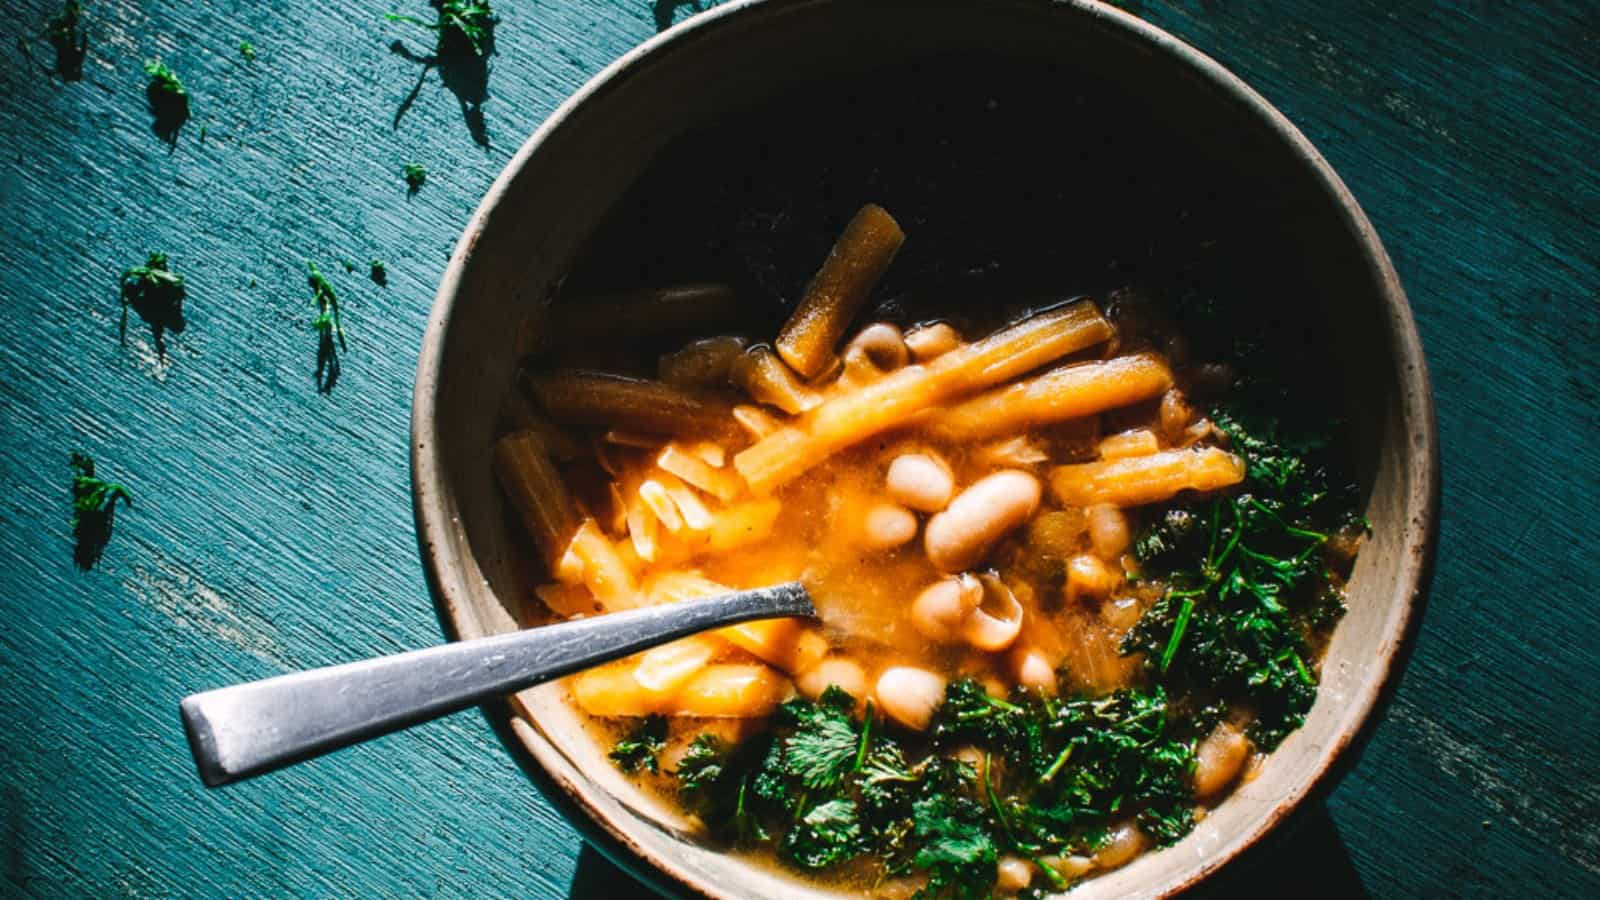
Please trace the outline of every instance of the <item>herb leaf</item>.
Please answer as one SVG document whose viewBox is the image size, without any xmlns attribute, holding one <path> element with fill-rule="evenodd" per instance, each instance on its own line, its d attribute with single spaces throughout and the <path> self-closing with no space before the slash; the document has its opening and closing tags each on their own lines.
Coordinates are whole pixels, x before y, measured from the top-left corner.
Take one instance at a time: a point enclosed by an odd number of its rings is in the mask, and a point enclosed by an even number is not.
<svg viewBox="0 0 1600 900">
<path fill-rule="evenodd" d="M 659 772 L 658 754 L 664 748 L 667 734 L 667 719 L 660 714 L 644 717 L 629 734 L 616 743 L 609 755 L 610 759 L 625 773 L 633 773 L 643 768 L 654 774 Z"/>
<path fill-rule="evenodd" d="M 167 254 L 160 252 L 149 252 L 144 265 L 127 268 L 122 274 L 119 282 L 122 308 L 119 330 L 121 341 L 126 341 L 127 314 L 130 307 L 150 326 L 159 358 L 164 360 L 166 355 L 165 332 L 182 333 L 186 324 L 183 313 L 183 303 L 186 297 L 186 288 L 183 276 L 171 271 Z"/>
<path fill-rule="evenodd" d="M 93 457 L 74 451 L 70 456 L 70 464 L 74 474 L 71 485 L 73 508 L 71 525 L 75 541 L 74 562 L 84 572 L 97 565 L 112 535 L 116 505 L 120 501 L 131 507 L 133 502 L 131 492 L 123 485 L 97 478 Z"/>
</svg>

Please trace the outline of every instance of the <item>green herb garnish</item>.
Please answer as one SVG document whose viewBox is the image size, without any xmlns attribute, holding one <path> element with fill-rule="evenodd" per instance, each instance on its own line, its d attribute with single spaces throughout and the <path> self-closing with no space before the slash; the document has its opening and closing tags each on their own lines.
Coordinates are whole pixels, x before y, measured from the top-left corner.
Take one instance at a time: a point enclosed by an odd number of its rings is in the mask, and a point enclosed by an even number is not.
<svg viewBox="0 0 1600 900">
<path fill-rule="evenodd" d="M 493 29 L 499 21 L 488 0 L 430 0 L 437 16 L 433 23 L 413 16 L 393 13 L 385 14 L 389 21 L 413 24 L 432 30 L 439 35 L 441 53 L 448 51 L 448 44 L 457 41 L 462 42 L 476 56 L 485 56 L 493 52 Z"/>
<path fill-rule="evenodd" d="M 164 359 L 166 348 L 164 338 L 165 332 L 181 333 L 185 326 L 183 304 L 186 297 L 186 288 L 183 276 L 170 270 L 168 256 L 161 252 L 150 252 L 144 265 L 125 269 L 120 279 L 120 292 L 122 307 L 120 326 L 121 339 L 125 342 L 128 311 L 131 307 L 150 327 L 159 358 Z"/>
<path fill-rule="evenodd" d="M 1016 853 L 1032 858 L 1092 851 L 1104 841 L 1107 827 L 1130 816 L 1158 843 L 1174 842 L 1192 828 L 1194 800 L 1188 787 L 1198 724 L 1172 708 L 1163 689 L 1124 691 L 1101 698 L 1055 699 L 1021 692 L 1006 700 L 991 698 L 978 683 L 966 678 L 950 684 L 928 739 L 884 729 L 869 705 L 864 716 L 854 715 L 854 699 L 833 687 L 815 701 L 792 700 L 779 707 L 772 731 L 731 747 L 707 733 L 696 737 L 675 773 L 683 799 L 719 837 L 737 843 L 772 841 L 781 859 L 801 869 L 827 869 L 856 858 L 875 860 L 884 875 L 926 874 L 922 897 L 984 897 L 992 887 L 1000 855 Z M 947 755 L 960 747 L 977 748 L 985 760 L 980 770 Z M 911 741 L 918 745 L 920 760 L 908 763 Z M 1045 880 L 1061 879 L 1051 870 Z"/>
<path fill-rule="evenodd" d="M 149 79 L 146 91 L 149 108 L 153 117 L 152 130 L 168 144 L 175 144 L 179 130 L 189 119 L 191 114 L 189 94 L 181 80 L 162 60 L 156 59 L 145 61 L 144 70 Z"/>
<path fill-rule="evenodd" d="M 615 744 L 609 755 L 612 760 L 623 772 L 631 774 L 643 768 L 652 773 L 659 773 L 658 753 L 664 748 L 667 734 L 667 722 L 664 716 L 652 715 L 643 718 L 631 732 Z"/>
<path fill-rule="evenodd" d="M 311 324 L 318 335 L 317 366 L 315 376 L 319 392 L 324 393 L 331 392 L 341 372 L 340 354 L 346 350 L 339 299 L 331 284 L 312 262 L 307 261 L 308 278 L 317 312 Z"/>
<path fill-rule="evenodd" d="M 247 61 L 252 62 L 257 59 L 257 51 L 254 45 L 250 41 L 246 40 L 240 42 L 238 46 L 238 50 L 241 56 Z"/>
<path fill-rule="evenodd" d="M 403 176 L 408 188 L 408 195 L 415 195 L 426 182 L 428 173 L 426 167 L 420 164 L 408 163 L 402 167 Z"/>
<path fill-rule="evenodd" d="M 374 258 L 369 261 L 369 275 L 371 280 L 375 283 L 381 286 L 387 286 L 388 272 L 386 264 L 382 259 Z"/>
<path fill-rule="evenodd" d="M 130 507 L 133 503 L 131 492 L 121 484 L 100 479 L 96 475 L 93 457 L 73 451 L 69 459 L 73 471 L 72 488 L 73 511 L 71 525 L 75 541 L 74 562 L 82 570 L 87 571 L 98 563 L 112 535 L 117 501 L 121 501 Z"/>
<path fill-rule="evenodd" d="M 1261 749 L 1269 750 L 1302 724 L 1316 697 L 1314 635 L 1335 623 L 1343 608 L 1342 591 L 1324 556 L 1330 533 L 1351 524 L 1349 489 L 1332 486 L 1328 467 L 1321 462 L 1327 443 L 1320 438 L 1286 434 L 1276 420 L 1253 414 L 1242 407 L 1214 409 L 1211 417 L 1246 463 L 1246 479 L 1237 492 L 1198 504 L 1170 508 L 1148 525 L 1134 545 L 1145 574 L 1162 578 L 1169 588 L 1124 639 L 1123 653 L 1142 653 L 1157 679 L 1171 690 L 1226 703 L 1245 703 L 1256 713 L 1250 736 Z"/>
</svg>

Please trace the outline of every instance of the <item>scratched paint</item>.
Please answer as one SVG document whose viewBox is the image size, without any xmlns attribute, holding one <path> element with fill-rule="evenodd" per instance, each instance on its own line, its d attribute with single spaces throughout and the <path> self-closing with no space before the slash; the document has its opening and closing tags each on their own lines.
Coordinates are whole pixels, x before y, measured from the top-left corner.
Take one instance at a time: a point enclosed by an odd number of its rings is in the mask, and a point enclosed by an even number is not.
<svg viewBox="0 0 1600 900">
<path fill-rule="evenodd" d="M 203 4 L 112 0 L 89 4 L 91 48 L 81 83 L 42 80 L 10 53 L 0 69 L 0 335 L 0 599 L 8 616 L 0 635 L 0 892 L 58 896 L 628 895 L 630 887 L 592 854 L 514 766 L 481 716 L 466 714 L 219 793 L 197 786 L 173 708 L 191 690 L 431 643 L 440 635 L 417 565 L 407 489 L 406 428 L 412 372 L 432 292 L 462 224 L 515 147 L 567 94 L 657 26 L 692 14 L 698 3 L 591 0 L 503 3 L 485 110 L 488 149 L 473 142 L 451 93 L 430 73 L 397 129 L 392 118 L 420 74 L 388 45 L 426 43 L 417 30 L 383 22 L 384 11 L 423 11 L 423 0 Z M 1596 503 L 1600 304 L 1596 241 L 1600 47 L 1592 2 L 1383 1 L 1255 3 L 1128 2 L 1236 70 L 1298 122 L 1349 182 L 1388 244 L 1417 312 L 1438 391 L 1445 458 L 1445 538 L 1426 627 L 1392 714 L 1328 805 L 1223 883 L 1237 891 L 1280 884 L 1309 860 L 1373 894 L 1508 896 L 1535 882 L 1552 896 L 1597 895 L 1594 774 L 1600 725 L 1573 686 L 1596 684 Z M 138 327 L 118 346 L 116 276 L 150 249 L 165 249 L 189 280 L 188 326 L 162 367 Z M 65 458 L 86 448 L 137 493 L 98 571 L 79 576 L 69 562 Z M 305 259 L 315 259 L 345 299 L 351 349 L 333 395 L 317 396 Z M 194 118 L 170 150 L 151 135 L 140 61 L 161 55 L 194 92 Z M 408 160 L 429 166 L 429 187 L 407 202 L 395 173 Z M 388 289 L 336 265 L 375 256 L 390 262 Z M 20 0 L 7 22 L 41 22 L 52 2 Z M 241 38 L 260 49 L 254 64 L 238 58 Z"/>
</svg>

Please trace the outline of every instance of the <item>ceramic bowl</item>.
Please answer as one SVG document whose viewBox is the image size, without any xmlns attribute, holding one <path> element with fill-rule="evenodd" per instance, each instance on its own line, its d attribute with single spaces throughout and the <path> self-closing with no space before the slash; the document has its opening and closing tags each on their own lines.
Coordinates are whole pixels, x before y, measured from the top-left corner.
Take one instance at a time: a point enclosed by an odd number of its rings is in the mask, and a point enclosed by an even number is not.
<svg viewBox="0 0 1600 900">
<path fill-rule="evenodd" d="M 596 283 L 696 275 L 731 278 L 758 306 L 794 296 L 854 207 L 870 199 L 897 212 L 911 237 L 885 288 L 888 304 L 933 293 L 943 305 L 984 304 L 1034 286 L 1040 273 L 1088 291 L 1152 275 L 1151 261 L 1171 252 L 1162 279 L 1206 271 L 1254 300 L 1260 315 L 1293 317 L 1356 450 L 1371 535 L 1349 583 L 1349 613 L 1331 641 L 1319 696 L 1307 723 L 1187 838 L 1077 887 L 1076 899 L 1170 894 L 1195 883 L 1261 838 L 1340 769 L 1396 678 L 1422 603 L 1436 527 L 1439 454 L 1422 349 L 1401 287 L 1373 228 L 1339 178 L 1300 132 L 1258 94 L 1203 54 L 1144 22 L 1096 2 L 770 0 L 728 3 L 655 37 L 604 70 L 550 116 L 503 171 L 468 224 L 441 283 L 421 352 L 413 408 L 413 489 L 422 555 L 446 629 L 457 639 L 503 632 L 524 621 L 530 597 L 489 467 L 496 409 L 514 374 L 516 324 L 576 271 Z M 667 891 L 721 897 L 828 897 L 828 890 L 693 841 L 671 814 L 618 776 L 553 685 L 514 696 L 491 712 L 516 755 L 599 846 Z"/>
</svg>

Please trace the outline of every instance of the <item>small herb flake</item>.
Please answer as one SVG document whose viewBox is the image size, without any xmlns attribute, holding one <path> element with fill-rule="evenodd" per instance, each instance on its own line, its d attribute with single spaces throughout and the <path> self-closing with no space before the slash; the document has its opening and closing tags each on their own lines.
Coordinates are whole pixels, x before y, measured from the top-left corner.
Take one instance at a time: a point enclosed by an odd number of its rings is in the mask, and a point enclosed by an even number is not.
<svg viewBox="0 0 1600 900">
<path fill-rule="evenodd" d="M 257 58 L 257 51 L 254 45 L 250 41 L 246 40 L 240 42 L 238 46 L 238 50 L 241 56 L 248 62 L 254 62 Z"/>
<path fill-rule="evenodd" d="M 408 195 L 414 195 L 426 184 L 428 173 L 426 167 L 416 163 L 407 163 L 402 168 L 403 177 L 408 187 Z"/>
<path fill-rule="evenodd" d="M 311 323 L 318 336 L 317 366 L 315 376 L 319 392 L 324 393 L 331 392 L 341 372 L 340 354 L 346 350 L 339 299 L 331 284 L 312 262 L 307 261 L 308 278 L 317 312 Z"/>
<path fill-rule="evenodd" d="M 85 572 L 97 565 L 112 535 L 117 501 L 121 501 L 131 507 L 133 502 L 131 492 L 121 484 L 104 480 L 96 476 L 94 459 L 87 454 L 73 452 L 69 458 L 73 474 L 71 486 L 73 506 L 71 525 L 75 541 L 74 563 Z"/>
<path fill-rule="evenodd" d="M 149 79 L 146 91 L 149 109 L 153 117 L 152 130 L 163 140 L 170 144 L 175 144 L 179 131 L 191 116 L 190 97 L 184 84 L 174 71 L 159 59 L 145 61 L 144 70 Z"/>
<path fill-rule="evenodd" d="M 665 746 L 667 734 L 667 720 L 658 714 L 644 717 L 629 734 L 617 742 L 609 755 L 615 764 L 625 773 L 633 773 L 645 768 L 653 774 L 659 772 L 658 754 Z"/>
<path fill-rule="evenodd" d="M 369 262 L 369 274 L 372 281 L 381 286 L 387 286 L 388 272 L 386 264 L 382 259 L 374 258 Z"/>
<path fill-rule="evenodd" d="M 185 327 L 183 308 L 186 292 L 184 276 L 171 271 L 167 254 L 160 252 L 149 252 L 144 265 L 125 269 L 120 280 L 120 292 L 122 307 L 120 326 L 121 340 L 125 343 L 128 311 L 131 307 L 150 327 L 158 355 L 164 361 L 166 352 L 165 332 L 181 333 Z"/>
<path fill-rule="evenodd" d="M 391 13 L 386 15 L 386 20 L 417 25 L 436 32 L 439 38 L 441 56 L 455 49 L 451 46 L 458 43 L 478 57 L 487 56 L 493 52 L 493 30 L 499 20 L 491 8 L 490 0 L 430 0 L 435 10 L 436 20 L 431 22 L 410 15 Z"/>
</svg>

